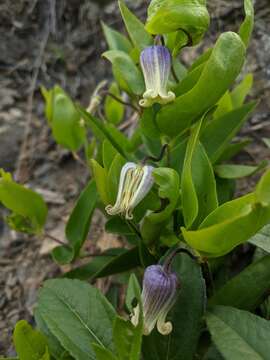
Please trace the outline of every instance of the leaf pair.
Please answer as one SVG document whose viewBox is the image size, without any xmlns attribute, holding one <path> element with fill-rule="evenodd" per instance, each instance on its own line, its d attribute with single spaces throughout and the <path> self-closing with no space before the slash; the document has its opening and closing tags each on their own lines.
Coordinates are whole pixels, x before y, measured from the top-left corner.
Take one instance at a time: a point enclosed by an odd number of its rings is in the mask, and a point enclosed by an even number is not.
<svg viewBox="0 0 270 360">
<path fill-rule="evenodd" d="M 270 171 L 267 171 L 258 184 L 254 192 L 223 204 L 208 215 L 204 221 L 200 225 L 198 230 L 190 231 L 182 227 L 182 231 L 185 241 L 192 247 L 208 256 L 213 257 L 224 255 L 240 244 L 246 241 L 251 237 L 270 221 L 270 198 L 269 191 Z"/>
</svg>

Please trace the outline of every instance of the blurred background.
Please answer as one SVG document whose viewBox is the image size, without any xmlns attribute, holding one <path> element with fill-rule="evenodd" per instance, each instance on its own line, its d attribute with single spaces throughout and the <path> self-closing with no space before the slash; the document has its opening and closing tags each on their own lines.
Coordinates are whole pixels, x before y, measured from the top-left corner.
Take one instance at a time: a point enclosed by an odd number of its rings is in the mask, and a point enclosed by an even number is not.
<svg viewBox="0 0 270 360">
<path fill-rule="evenodd" d="M 74 159 L 70 153 L 55 145 L 43 114 L 44 106 L 40 91 L 40 86 L 51 87 L 57 83 L 66 90 L 72 98 L 87 106 L 92 92 L 99 81 L 105 78 L 110 78 L 110 65 L 100 57 L 106 47 L 100 24 L 101 20 L 114 28 L 124 30 L 116 0 L 102 0 L 0 0 L 0 167 L 13 173 L 17 181 L 27 184 L 43 195 L 50 208 L 47 229 L 49 235 L 41 239 L 16 234 L 7 229 L 3 221 L 4 213 L 0 206 L 0 355 L 12 355 L 12 346 L 10 338 L 14 325 L 18 320 L 23 318 L 31 322 L 33 309 L 36 299 L 36 291 L 44 279 L 57 275 L 62 270 L 51 260 L 50 253 L 53 246 L 58 245 L 51 238 L 63 239 L 65 222 L 80 191 L 87 181 L 88 172 L 82 164 Z M 253 138 L 253 143 L 235 161 L 251 164 L 270 157 L 269 151 L 262 141 L 262 137 L 270 137 L 270 0 L 254 0 L 256 17 L 255 28 L 244 71 L 254 73 L 255 81 L 251 96 L 260 100 L 260 104 L 239 136 Z M 208 7 L 212 19 L 211 26 L 202 44 L 197 47 L 184 50 L 181 57 L 183 63 L 188 66 L 196 55 L 215 42 L 218 34 L 226 30 L 237 30 L 243 18 L 243 0 L 208 0 Z M 96 214 L 86 246 L 90 251 L 100 251 L 118 244 L 120 240 L 102 231 L 103 218 L 101 214 Z M 144 21 L 149 0 L 126 0 L 127 5 Z M 254 184 L 254 177 L 240 182 L 238 186 L 238 193 L 249 190 Z M 110 284 L 101 280 L 96 284 L 103 290 L 107 290 Z"/>
</svg>

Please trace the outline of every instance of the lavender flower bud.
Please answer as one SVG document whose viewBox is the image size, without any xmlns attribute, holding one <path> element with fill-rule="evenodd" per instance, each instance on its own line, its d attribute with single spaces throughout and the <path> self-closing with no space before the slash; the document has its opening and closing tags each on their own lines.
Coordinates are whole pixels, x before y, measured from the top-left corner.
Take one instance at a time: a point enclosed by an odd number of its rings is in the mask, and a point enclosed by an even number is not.
<svg viewBox="0 0 270 360">
<path fill-rule="evenodd" d="M 121 171 L 117 198 L 114 206 L 108 205 L 106 208 L 107 213 L 111 215 L 115 215 L 119 214 L 125 216 L 125 218 L 131 220 L 133 217 L 132 211 L 145 197 L 149 192 L 153 186 L 154 180 L 152 176 L 152 172 L 154 168 L 151 166 L 144 166 L 138 165 L 134 163 L 129 162 L 124 165 Z"/>
<path fill-rule="evenodd" d="M 177 291 L 179 287 L 179 282 L 176 274 L 163 266 L 159 265 L 152 265 L 147 268 L 144 275 L 142 297 L 142 304 L 144 323 L 144 335 L 149 335 L 157 324 L 157 330 L 163 335 L 168 335 L 172 330 L 172 326 L 171 322 L 166 322 L 166 317 L 169 311 L 175 303 L 177 296 Z M 139 313 L 139 305 L 134 310 L 134 314 L 131 320 L 134 326 L 138 325 Z"/>
<path fill-rule="evenodd" d="M 171 56 L 169 50 L 164 46 L 159 45 L 155 45 L 145 48 L 142 52 L 140 57 L 140 61 L 144 76 L 145 81 L 146 89 L 145 93 L 143 95 L 143 99 L 140 100 L 139 105 L 143 107 L 149 107 L 155 103 L 166 104 L 175 100 L 175 95 L 172 91 L 167 91 L 167 86 L 169 78 L 171 67 Z"/>
</svg>

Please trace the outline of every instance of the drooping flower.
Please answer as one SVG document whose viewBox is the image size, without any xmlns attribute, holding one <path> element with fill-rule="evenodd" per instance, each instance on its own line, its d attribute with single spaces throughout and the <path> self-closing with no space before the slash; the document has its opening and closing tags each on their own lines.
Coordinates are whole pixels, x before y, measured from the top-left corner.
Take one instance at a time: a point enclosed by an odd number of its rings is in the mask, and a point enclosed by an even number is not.
<svg viewBox="0 0 270 360">
<path fill-rule="evenodd" d="M 146 270 L 144 274 L 142 296 L 143 321 L 144 325 L 144 335 L 149 335 L 156 325 L 159 332 L 163 335 L 168 335 L 172 330 L 172 322 L 166 322 L 166 316 L 174 304 L 177 297 L 177 292 L 179 288 L 179 281 L 177 275 L 169 269 L 161 265 L 150 265 Z M 131 320 L 134 326 L 138 326 L 140 307 L 137 305 Z"/>
<path fill-rule="evenodd" d="M 134 217 L 132 213 L 134 209 L 145 197 L 151 189 L 153 185 L 154 181 L 152 174 L 154 168 L 151 166 L 146 166 L 138 165 L 131 162 L 127 162 L 123 167 L 121 171 L 117 197 L 116 201 L 114 205 L 108 205 L 106 208 L 107 213 L 111 215 L 115 215 L 119 214 L 130 220 Z"/>
<path fill-rule="evenodd" d="M 166 104 L 175 100 L 175 95 L 172 91 L 168 91 L 167 88 L 171 67 L 171 55 L 169 51 L 165 46 L 158 45 L 154 45 L 148 47 L 143 50 L 140 57 L 140 61 L 144 76 L 146 88 L 146 90 L 143 95 L 143 99 L 139 100 L 139 105 L 143 107 L 149 107 L 155 103 Z"/>
</svg>

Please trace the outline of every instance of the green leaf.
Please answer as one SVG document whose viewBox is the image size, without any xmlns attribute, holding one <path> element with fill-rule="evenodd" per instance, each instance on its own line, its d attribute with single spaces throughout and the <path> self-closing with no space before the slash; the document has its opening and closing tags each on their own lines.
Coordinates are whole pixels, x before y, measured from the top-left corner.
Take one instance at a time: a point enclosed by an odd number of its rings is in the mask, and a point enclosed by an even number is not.
<svg viewBox="0 0 270 360">
<path fill-rule="evenodd" d="M 75 207 L 72 212 L 68 221 L 65 232 L 66 232 L 66 236 L 74 251 L 74 257 L 78 256 L 81 248 L 86 238 L 89 231 L 90 222 L 96 205 L 97 199 L 97 194 L 95 181 L 91 180 L 81 194 L 77 202 Z"/>
<path fill-rule="evenodd" d="M 80 123 L 80 115 L 72 101 L 68 96 L 59 86 L 55 86 L 52 90 L 45 92 L 43 89 L 43 94 L 47 102 L 46 107 L 46 114 L 48 117 L 48 122 L 52 130 L 53 135 L 57 143 L 66 148 L 70 150 L 75 151 L 79 149 L 85 141 L 86 135 L 84 127 Z"/>
<path fill-rule="evenodd" d="M 173 269 L 177 274 L 181 285 L 178 298 L 174 306 L 167 317 L 172 323 L 173 327 L 172 333 L 166 336 L 162 336 L 156 330 L 143 339 L 143 353 L 146 360 L 162 360 L 166 359 L 173 360 L 192 360 L 196 351 L 198 340 L 200 336 L 205 305 L 205 284 L 202 276 L 200 267 L 195 261 L 191 259 L 185 254 L 181 254 L 176 257 L 173 263 Z"/>
<path fill-rule="evenodd" d="M 212 163 L 215 163 L 223 153 L 232 139 L 240 129 L 244 123 L 247 119 L 248 115 L 253 111 L 257 104 L 256 102 L 251 102 L 222 116 L 211 121 L 205 128 L 202 133 L 201 137 L 201 141 L 204 146 L 207 153 Z"/>
<path fill-rule="evenodd" d="M 270 335 L 270 326 L 269 322 L 255 315 L 245 311 L 236 309 L 230 307 L 216 306 L 207 315 L 206 321 L 214 343 L 219 351 L 226 360 L 240 360 L 244 358 L 247 360 L 261 360 L 269 358 L 270 344 L 268 340 Z"/>
<path fill-rule="evenodd" d="M 112 323 L 115 318 L 115 311 L 100 291 L 86 283 L 77 280 L 63 279 L 46 280 L 43 287 L 39 292 L 38 309 L 48 328 L 52 333 L 60 342 L 65 349 L 77 360 L 96 359 L 92 344 L 94 342 L 105 348 L 113 350 L 112 337 Z"/>
<path fill-rule="evenodd" d="M 97 257 L 96 257 L 87 264 L 77 268 L 65 274 L 65 277 L 72 278 L 77 278 L 83 280 L 94 279 L 104 277 L 111 275 L 128 271 L 140 266 L 140 260 L 138 247 L 135 247 L 129 250 L 121 249 L 113 249 L 109 250 Z"/>
<path fill-rule="evenodd" d="M 262 139 L 267 147 L 270 148 L 270 138 L 264 138 Z"/>
<path fill-rule="evenodd" d="M 177 204 L 179 195 L 179 189 L 180 183 L 178 173 L 172 169 L 159 167 L 161 168 L 157 168 L 153 171 L 153 175 L 155 182 L 159 187 L 158 192 L 160 199 L 168 199 L 169 201 L 166 207 L 162 211 L 151 214 L 151 220 L 155 223 L 161 222 L 167 220 L 171 215 Z"/>
<path fill-rule="evenodd" d="M 109 171 L 111 165 L 115 156 L 116 156 L 117 152 L 117 151 L 107 139 L 105 139 L 103 143 L 102 151 L 103 165 L 106 172 Z"/>
<path fill-rule="evenodd" d="M 194 70 L 194 69 L 207 61 L 211 55 L 211 54 L 213 50 L 212 48 L 208 48 L 207 50 L 198 57 L 195 60 L 190 67 L 188 71 L 190 72 Z"/>
<path fill-rule="evenodd" d="M 53 253 L 54 259 L 58 262 L 62 264 L 71 262 L 77 258 L 84 243 L 88 234 L 91 220 L 94 211 L 96 206 L 97 200 L 97 190 L 95 182 L 91 180 L 81 194 L 69 218 L 65 231 L 66 237 L 70 246 L 70 251 L 67 251 L 66 247 L 62 246 L 54 249 Z"/>
<path fill-rule="evenodd" d="M 254 25 L 254 10 L 252 0 L 244 0 L 245 18 L 244 22 L 241 25 L 239 30 L 239 34 L 241 38 L 245 45 L 246 46 L 248 46 L 252 33 Z"/>
<path fill-rule="evenodd" d="M 125 302 L 126 302 L 127 309 L 128 309 L 131 314 L 135 305 L 133 303 L 135 299 L 139 304 L 141 300 L 141 290 L 140 285 L 135 274 L 133 274 L 135 273 L 131 274 L 129 278 L 126 296 Z"/>
<path fill-rule="evenodd" d="M 222 288 L 218 290 L 210 300 L 209 305 L 224 305 L 231 306 L 246 310 L 254 310 L 259 305 L 270 286 L 270 255 L 268 255 L 251 264 L 240 273 L 227 282 Z M 268 238 L 268 242 L 270 243 L 270 238 Z"/>
<path fill-rule="evenodd" d="M 129 93 L 132 93 L 136 95 L 140 95 L 143 93 L 145 86 L 143 77 L 141 72 L 128 54 L 122 51 L 116 50 L 111 50 L 104 53 L 103 52 L 103 56 L 111 62 L 113 66 L 114 74 L 118 83 L 121 88 Z"/>
<path fill-rule="evenodd" d="M 113 139 L 115 143 L 119 144 L 122 150 L 123 149 L 125 153 L 128 152 L 129 146 L 130 148 L 130 143 L 128 139 L 124 134 L 124 133 L 119 130 L 118 129 L 116 126 L 110 123 L 106 123 L 108 124 L 105 124 L 105 128 L 108 133 L 110 133 L 110 135 Z"/>
<path fill-rule="evenodd" d="M 228 90 L 218 102 L 217 104 L 217 108 L 214 114 L 214 118 L 220 117 L 229 112 L 233 109 L 233 106 L 231 96 L 229 91 Z"/>
<path fill-rule="evenodd" d="M 180 141 L 175 144 L 170 151 L 170 166 L 180 174 L 182 174 L 182 171 L 184 164 L 185 157 L 188 138 L 181 138 Z"/>
<path fill-rule="evenodd" d="M 42 317 L 39 312 L 37 308 L 35 308 L 34 313 L 35 321 L 37 325 L 38 330 L 42 332 L 46 337 L 48 344 L 49 353 L 54 357 L 52 358 L 63 360 L 71 360 L 75 359 L 71 357 L 67 351 L 63 348 L 61 344 L 55 336 L 51 333 Z"/>
<path fill-rule="evenodd" d="M 164 168 L 160 167 L 153 171 L 153 175 L 155 182 L 159 187 L 158 194 L 161 199 L 167 200 L 166 205 L 162 210 L 150 212 L 145 216 L 141 225 L 141 233 L 145 243 L 150 244 L 157 241 L 159 238 L 161 231 L 169 220 L 170 220 L 171 216 L 177 205 L 179 197 L 179 188 L 180 184 L 179 177 L 178 173 L 174 170 L 169 168 Z"/>
<path fill-rule="evenodd" d="M 105 109 L 104 107 L 106 119 L 110 122 L 117 125 L 118 124 L 122 121 L 124 114 L 124 109 L 125 111 L 124 105 L 119 102 L 112 97 L 108 95 L 105 100 Z M 112 83 L 109 89 L 109 92 L 117 97 L 117 98 L 121 99 L 121 95 L 118 87 L 116 83 Z"/>
<path fill-rule="evenodd" d="M 253 83 L 253 75 L 251 74 L 247 74 L 238 86 L 237 85 L 231 93 L 231 98 L 234 108 L 237 108 L 243 105 L 244 102 L 246 97 L 249 93 L 252 87 Z"/>
<path fill-rule="evenodd" d="M 257 202 L 258 202 L 264 206 L 266 207 L 270 206 L 270 169 L 268 169 L 268 170 L 261 178 L 258 184 L 257 183 L 255 194 Z"/>
<path fill-rule="evenodd" d="M 143 326 L 138 326 L 134 327 L 132 323 L 128 320 L 124 320 L 123 318 L 117 316 L 114 323 L 113 334 L 114 341 L 119 360 L 140 360 L 141 356 L 141 350 L 142 334 Z"/>
<path fill-rule="evenodd" d="M 219 205 L 221 205 L 233 199 L 236 187 L 236 181 L 232 179 L 223 179 L 216 176 L 216 183 L 217 187 L 218 201 Z"/>
<path fill-rule="evenodd" d="M 232 164 L 216 165 L 214 169 L 216 174 L 221 178 L 230 179 L 235 179 L 253 175 L 267 166 L 267 161 L 262 161 L 259 165 L 255 166 L 241 165 Z"/>
<path fill-rule="evenodd" d="M 229 160 L 239 153 L 240 152 L 248 145 L 251 143 L 252 143 L 252 141 L 249 137 L 238 142 L 232 143 L 226 146 L 226 147 L 223 152 L 217 160 L 217 162 L 221 162 L 224 161 Z"/>
<path fill-rule="evenodd" d="M 114 356 L 112 352 L 110 350 L 106 349 L 103 347 L 97 344 L 93 343 L 92 346 L 95 352 L 96 358 L 98 360 L 118 360 L 118 358 Z"/>
<path fill-rule="evenodd" d="M 114 204 L 116 200 L 118 192 L 118 186 L 120 178 L 120 174 L 122 169 L 126 162 L 120 154 L 117 154 L 114 159 L 109 170 L 107 180 L 107 186 L 110 202 L 110 204 Z"/>
<path fill-rule="evenodd" d="M 118 2 L 121 13 L 123 19 L 128 33 L 135 47 L 141 50 L 145 47 L 152 44 L 153 40 L 151 36 L 145 31 L 144 26 L 140 20 L 128 9 L 123 0 L 119 0 Z"/>
<path fill-rule="evenodd" d="M 10 210 L 11 214 L 7 217 L 7 221 L 10 227 L 17 231 L 24 232 L 31 234 L 37 234 L 41 233 L 46 221 L 48 209 L 42 197 L 33 191 L 13 181 L 11 175 L 0 169 L 0 201 L 6 208 Z"/>
<path fill-rule="evenodd" d="M 190 228 L 197 218 L 198 224 L 212 211 L 218 206 L 215 180 L 213 170 L 204 148 L 202 146 L 199 142 L 199 137 L 202 121 L 200 121 L 193 129 L 187 145 L 181 181 L 181 188 L 183 212 L 186 227 Z"/>
<path fill-rule="evenodd" d="M 263 203 L 257 202 L 260 197 L 256 198 L 255 193 L 252 193 L 226 203 L 222 205 L 215 210 L 203 221 L 198 230 L 192 231 L 188 231 L 184 228 L 182 228 L 183 235 L 187 243 L 192 247 L 201 252 L 207 253 L 207 256 L 220 256 L 226 254 L 238 245 L 246 241 L 251 237 L 270 221 L 270 206 L 263 206 Z M 268 191 L 267 187 L 267 183 L 264 179 L 269 177 L 268 173 L 262 177 L 261 186 L 257 187 L 256 192 L 262 194 Z"/>
<path fill-rule="evenodd" d="M 132 46 L 128 39 L 123 35 L 119 32 L 113 29 L 107 25 L 105 23 L 101 22 L 103 31 L 108 45 L 110 50 L 119 50 L 128 53 L 132 50 Z"/>
<path fill-rule="evenodd" d="M 128 235 L 132 235 L 135 233 L 134 232 L 130 226 L 128 224 L 126 220 L 119 216 L 115 216 L 111 218 L 106 222 L 105 227 L 106 232 L 115 234 Z"/>
<path fill-rule="evenodd" d="M 184 0 L 152 0 L 148 8 L 148 16 L 146 26 L 147 31 L 153 34 L 161 34 L 170 33 L 174 31 L 183 29 L 192 39 L 194 45 L 199 42 L 207 29 L 210 21 L 208 12 L 206 6 L 206 0 L 190 0 L 188 3 Z"/>
<path fill-rule="evenodd" d="M 183 80 L 179 82 L 176 87 L 173 88 L 173 90 L 175 94 L 177 97 L 182 95 L 186 93 L 192 89 L 195 86 L 199 79 L 201 75 L 205 65 L 204 63 L 199 66 L 197 66 L 194 70 L 187 73 Z"/>
<path fill-rule="evenodd" d="M 101 166 L 99 164 L 95 159 L 91 159 L 91 166 L 93 173 L 94 178 L 95 180 L 98 193 L 102 201 L 105 205 L 108 205 L 110 201 L 107 189 L 107 177 L 108 175 L 106 170 Z"/>
<path fill-rule="evenodd" d="M 124 150 L 121 146 L 110 133 L 102 123 L 101 121 L 90 114 L 84 109 L 83 108 L 78 106 L 78 112 L 79 110 L 81 116 L 85 121 L 87 125 L 93 132 L 93 133 L 98 140 L 102 142 L 106 139 L 110 142 L 113 147 L 124 157 L 126 156 Z"/>
<path fill-rule="evenodd" d="M 162 108 L 157 115 L 157 125 L 163 133 L 174 137 L 188 128 L 190 124 L 196 121 L 206 112 L 214 106 L 225 93 L 238 75 L 243 65 L 245 53 L 245 48 L 241 40 L 237 34 L 232 32 L 228 32 L 222 34 L 219 38 L 209 58 L 205 64 L 201 75 L 195 86 L 191 90 L 177 98 L 175 102 Z"/>
<path fill-rule="evenodd" d="M 143 134 L 149 137 L 154 138 L 160 138 L 160 133 L 155 123 L 155 110 L 152 108 L 147 108 L 145 109 L 144 109 L 143 113 L 140 119 L 140 128 Z"/>
<path fill-rule="evenodd" d="M 50 356 L 48 352 L 47 341 L 44 335 L 37 330 L 33 330 L 31 326 L 25 321 L 21 320 L 16 324 L 15 329 L 13 335 L 13 339 L 16 351 L 18 355 L 20 360 L 50 360 Z"/>
<path fill-rule="evenodd" d="M 269 224 L 264 227 L 248 241 L 250 243 L 262 249 L 266 252 L 270 254 L 270 224 Z"/>
</svg>

